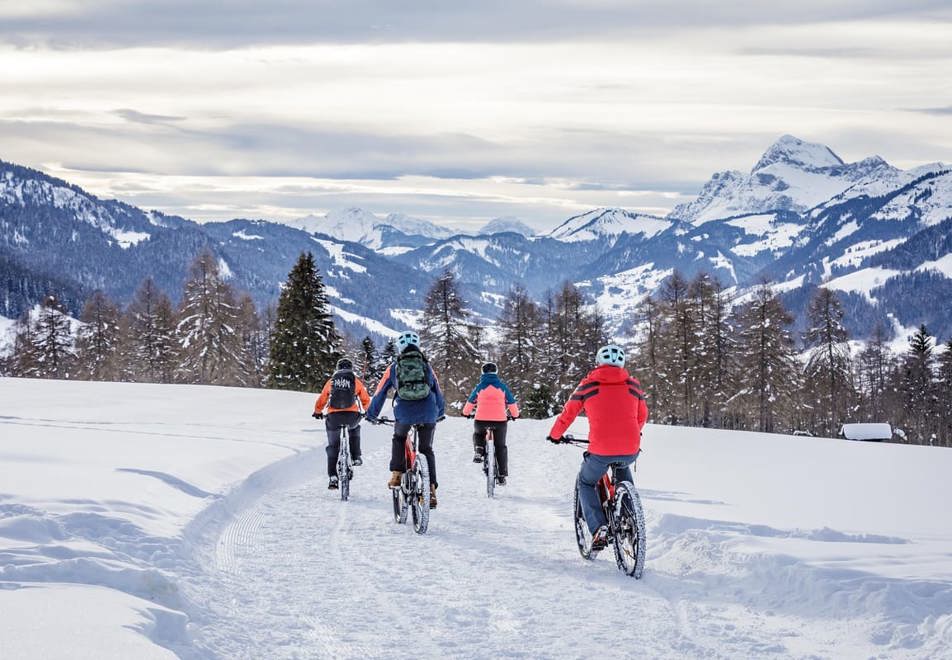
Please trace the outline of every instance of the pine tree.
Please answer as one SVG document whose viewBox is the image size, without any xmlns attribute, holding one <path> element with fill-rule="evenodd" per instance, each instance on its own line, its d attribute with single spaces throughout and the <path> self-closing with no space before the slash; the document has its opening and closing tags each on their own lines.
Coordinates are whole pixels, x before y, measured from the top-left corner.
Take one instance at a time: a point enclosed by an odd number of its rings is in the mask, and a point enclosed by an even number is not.
<svg viewBox="0 0 952 660">
<path fill-rule="evenodd" d="M 691 283 L 688 294 L 692 297 L 695 313 L 695 352 L 691 378 L 695 384 L 695 399 L 697 403 L 693 424 L 723 428 L 731 425 L 727 402 L 736 385 L 736 344 L 728 320 L 729 299 L 719 281 L 705 273 L 701 273 Z"/>
<path fill-rule="evenodd" d="M 923 324 L 910 338 L 908 350 L 904 356 L 902 382 L 905 401 L 905 422 L 907 429 L 913 432 L 915 440 L 921 444 L 931 444 L 936 428 L 937 401 L 936 396 L 934 366 L 935 361 L 933 339 Z"/>
<path fill-rule="evenodd" d="M 120 330 L 120 309 L 101 291 L 96 291 L 86 302 L 80 317 L 82 324 L 78 330 L 76 342 L 77 376 L 85 379 L 101 381 L 118 379 L 120 371 L 119 350 L 121 334 Z"/>
<path fill-rule="evenodd" d="M 856 366 L 856 380 L 862 399 L 861 418 L 867 421 L 881 422 L 891 418 L 889 414 L 895 395 L 894 372 L 896 368 L 896 362 L 887 344 L 888 338 L 884 327 L 877 323 L 867 344 L 857 357 Z"/>
<path fill-rule="evenodd" d="M 247 361 L 239 332 L 239 316 L 234 291 L 222 278 L 217 261 L 211 252 L 206 251 L 197 257 L 191 266 L 182 299 L 177 330 L 182 359 L 177 372 L 177 378 L 184 382 L 225 385 L 242 385 Z"/>
<path fill-rule="evenodd" d="M 504 302 L 503 308 L 497 323 L 499 333 L 497 362 L 501 372 L 520 401 L 526 401 L 531 394 L 537 394 L 541 380 L 546 377 L 538 368 L 544 329 L 541 312 L 538 306 L 529 296 L 523 287 L 513 287 Z"/>
<path fill-rule="evenodd" d="M 938 360 L 938 394 L 937 398 L 939 406 L 940 430 L 940 444 L 947 447 L 952 446 L 952 337 L 944 344 L 944 349 Z"/>
<path fill-rule="evenodd" d="M 341 341 L 329 309 L 325 286 L 315 264 L 312 253 L 308 252 L 301 255 L 292 269 L 280 297 L 270 343 L 270 371 L 268 386 L 273 388 L 317 392 L 333 373 L 338 359 Z"/>
<path fill-rule="evenodd" d="M 238 304 L 238 326 L 241 339 L 243 362 L 241 373 L 241 384 L 253 387 L 261 387 L 264 383 L 267 371 L 268 353 L 268 335 L 258 314 L 253 300 L 249 294 L 243 293 Z"/>
<path fill-rule="evenodd" d="M 13 376 L 28 377 L 37 375 L 38 361 L 38 350 L 35 326 L 31 315 L 28 311 L 23 313 L 18 320 L 14 330 L 14 343 L 9 359 L 9 371 Z"/>
<path fill-rule="evenodd" d="M 376 370 L 379 379 L 387 368 L 393 363 L 396 357 L 396 346 L 394 338 L 390 338 L 386 344 L 383 350 L 380 354 Z"/>
<path fill-rule="evenodd" d="M 763 432 L 772 432 L 783 423 L 785 413 L 790 416 L 794 394 L 799 386 L 799 371 L 795 360 L 794 343 L 789 328 L 793 319 L 767 284 L 762 284 L 754 291 L 754 300 L 737 310 L 737 321 L 739 328 L 740 367 L 746 375 L 745 382 L 749 385 L 739 394 L 747 403 L 756 420 L 754 428 Z"/>
<path fill-rule="evenodd" d="M 420 332 L 422 347 L 439 378 L 449 409 L 461 408 L 472 384 L 479 374 L 480 356 L 468 308 L 459 290 L 459 286 L 452 271 L 445 270 L 435 282 L 425 297 Z"/>
<path fill-rule="evenodd" d="M 636 340 L 635 359 L 639 375 L 639 379 L 645 389 L 650 405 L 653 419 L 671 423 L 674 406 L 672 402 L 674 387 L 669 367 L 663 356 L 662 337 L 663 317 L 660 302 L 648 294 L 642 301 L 636 314 L 634 334 L 641 339 Z"/>
<path fill-rule="evenodd" d="M 544 325 L 544 337 L 541 354 L 542 371 L 550 380 L 556 402 L 560 405 L 564 403 L 584 375 L 591 369 L 596 349 L 608 341 L 603 317 L 574 284 L 566 281 L 555 296 L 548 295 L 543 313 Z"/>
<path fill-rule="evenodd" d="M 841 302 L 833 290 L 822 287 L 817 290 L 808 307 L 809 328 L 804 334 L 804 343 L 810 350 L 805 370 L 805 391 L 809 396 L 816 420 L 815 429 L 822 434 L 832 437 L 837 434 L 852 395 L 851 366 L 847 331 L 843 324 L 844 313 Z"/>
<path fill-rule="evenodd" d="M 26 320 L 31 329 L 24 332 L 18 339 L 20 350 L 25 352 L 23 356 L 15 358 L 18 363 L 22 362 L 24 369 L 19 375 L 43 378 L 69 379 L 75 376 L 75 360 L 73 330 L 71 320 L 63 307 L 54 296 L 47 296 L 39 310 L 35 320 Z"/>
<path fill-rule="evenodd" d="M 367 386 L 372 388 L 379 377 L 378 369 L 380 358 L 373 340 L 368 334 L 361 342 L 358 360 L 356 366 L 357 373 Z"/>
<path fill-rule="evenodd" d="M 536 383 L 529 392 L 525 399 L 521 412 L 523 416 L 534 419 L 544 419 L 550 417 L 555 411 L 555 407 L 556 403 L 550 387 L 543 383 Z"/>
<path fill-rule="evenodd" d="M 147 278 L 140 285 L 125 313 L 123 321 L 122 363 L 123 379 L 138 382 L 171 383 L 179 360 L 178 343 L 175 335 L 177 322 L 172 304 L 167 295 L 158 288 L 152 278 Z"/>
</svg>

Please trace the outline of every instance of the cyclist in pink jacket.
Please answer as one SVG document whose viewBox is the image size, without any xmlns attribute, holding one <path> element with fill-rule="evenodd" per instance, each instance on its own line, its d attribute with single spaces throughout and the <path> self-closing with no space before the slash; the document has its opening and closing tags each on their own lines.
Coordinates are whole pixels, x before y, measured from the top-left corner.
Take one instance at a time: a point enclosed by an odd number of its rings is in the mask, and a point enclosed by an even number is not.
<svg viewBox="0 0 952 660">
<path fill-rule="evenodd" d="M 508 474 L 508 450 L 506 444 L 506 437 L 508 420 L 519 418 L 519 409 L 515 397 L 505 382 L 499 378 L 497 365 L 490 362 L 483 365 L 481 380 L 469 397 L 461 413 L 468 418 L 475 418 L 474 441 L 475 454 L 473 459 L 475 463 L 481 463 L 486 450 L 486 430 L 493 428 L 496 459 L 498 470 L 497 482 L 501 485 L 505 485 Z"/>
</svg>

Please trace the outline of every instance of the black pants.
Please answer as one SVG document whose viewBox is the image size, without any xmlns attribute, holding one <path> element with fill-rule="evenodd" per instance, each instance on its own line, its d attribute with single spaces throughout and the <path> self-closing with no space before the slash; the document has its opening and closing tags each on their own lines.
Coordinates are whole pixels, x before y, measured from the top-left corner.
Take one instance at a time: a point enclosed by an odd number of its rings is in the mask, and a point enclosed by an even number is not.
<svg viewBox="0 0 952 660">
<path fill-rule="evenodd" d="M 426 458 L 428 464 L 430 483 L 434 486 L 438 486 L 433 443 L 436 423 L 413 425 L 396 422 L 394 426 L 394 433 L 392 441 L 392 453 L 390 467 L 392 471 L 405 472 L 407 468 L 406 464 L 405 443 L 411 428 L 415 425 L 418 433 L 418 449 Z"/>
<path fill-rule="evenodd" d="M 356 412 L 333 412 L 326 415 L 325 420 L 328 442 L 326 450 L 327 456 L 327 468 L 329 476 L 337 476 L 337 464 L 340 447 L 340 431 L 344 428 L 348 429 L 349 446 L 352 460 L 361 456 L 360 437 L 360 415 Z"/>
<path fill-rule="evenodd" d="M 493 429 L 496 461 L 499 476 L 508 476 L 508 449 L 506 443 L 506 439 L 508 422 L 478 421 L 475 421 L 474 442 L 477 451 L 484 454 L 486 450 L 486 432 L 489 428 Z"/>
</svg>

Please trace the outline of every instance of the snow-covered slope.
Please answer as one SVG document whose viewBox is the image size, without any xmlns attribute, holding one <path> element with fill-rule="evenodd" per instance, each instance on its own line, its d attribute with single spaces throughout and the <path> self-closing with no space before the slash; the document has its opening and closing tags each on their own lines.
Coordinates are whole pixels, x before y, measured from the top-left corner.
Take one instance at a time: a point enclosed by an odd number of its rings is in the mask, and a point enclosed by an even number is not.
<svg viewBox="0 0 952 660">
<path fill-rule="evenodd" d="M 672 222 L 655 216 L 637 213 L 617 208 L 600 208 L 570 218 L 547 234 L 548 237 L 565 242 L 577 242 L 604 239 L 612 239 L 621 234 L 640 235 L 647 240 L 671 227 Z"/>
<path fill-rule="evenodd" d="M 482 235 L 489 235 L 497 233 L 513 232 L 528 237 L 535 235 L 535 230 L 523 221 L 518 218 L 510 216 L 493 219 L 487 223 L 477 232 Z"/>
<path fill-rule="evenodd" d="M 748 174 L 733 170 L 715 173 L 695 201 L 677 206 L 668 217 L 699 224 L 720 218 L 773 211 L 793 211 L 801 213 L 841 193 L 863 179 L 895 176 L 898 171 L 879 157 L 873 157 L 849 164 L 845 163 L 826 146 L 801 140 L 789 135 L 784 135 L 771 145 Z"/>
<path fill-rule="evenodd" d="M 329 212 L 324 216 L 309 215 L 283 223 L 311 233 L 319 233 L 331 236 L 340 240 L 360 243 L 374 249 L 393 246 L 401 242 L 390 240 L 395 232 L 410 237 L 423 237 L 429 239 L 446 238 L 454 234 L 449 230 L 427 221 L 411 217 L 404 214 L 390 214 L 383 220 L 371 212 L 358 208 L 348 208 Z"/>
<path fill-rule="evenodd" d="M 471 422 L 450 418 L 436 429 L 440 503 L 423 538 L 393 522 L 388 489 L 389 429 L 364 428 L 364 465 L 358 469 L 348 504 L 325 487 L 322 427 L 310 419 L 312 395 L 236 389 L 1 379 L 4 480 L 0 514 L 0 646 L 1 657 L 169 657 L 168 648 L 182 657 L 498 657 L 525 648 L 534 656 L 578 657 L 598 648 L 636 649 L 639 657 L 943 657 L 952 642 L 952 533 L 943 507 L 952 495 L 952 452 L 942 449 L 648 425 L 636 476 L 648 519 L 648 554 L 645 577 L 637 582 L 621 575 L 607 555 L 585 563 L 575 550 L 570 496 L 582 452 L 543 442 L 550 422 L 520 421 L 510 429 L 510 483 L 488 501 L 479 467 L 471 463 Z M 598 592 L 599 626 L 580 625 L 577 604 L 589 601 Z"/>
</svg>

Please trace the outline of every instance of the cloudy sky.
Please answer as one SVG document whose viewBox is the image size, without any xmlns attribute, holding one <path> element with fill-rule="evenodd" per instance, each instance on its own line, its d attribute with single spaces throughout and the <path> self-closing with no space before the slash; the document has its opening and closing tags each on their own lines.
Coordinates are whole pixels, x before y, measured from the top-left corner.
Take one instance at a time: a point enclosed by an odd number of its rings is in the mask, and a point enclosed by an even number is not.
<svg viewBox="0 0 952 660">
<path fill-rule="evenodd" d="M 0 159 L 36 167 L 106 196 L 199 219 L 246 217 L 281 219 L 357 205 L 379 213 L 401 212 L 469 229 L 497 216 L 518 216 L 541 228 L 595 206 L 619 206 L 659 214 L 692 197 L 715 169 L 749 169 L 763 150 L 783 132 L 827 144 L 848 161 L 877 153 L 901 168 L 952 157 L 952 11 L 947 0 L 744 2 L 595 0 L 347 0 L 240 0 L 218 3 L 173 0 L 145 3 L 128 0 L 0 0 Z"/>
</svg>

